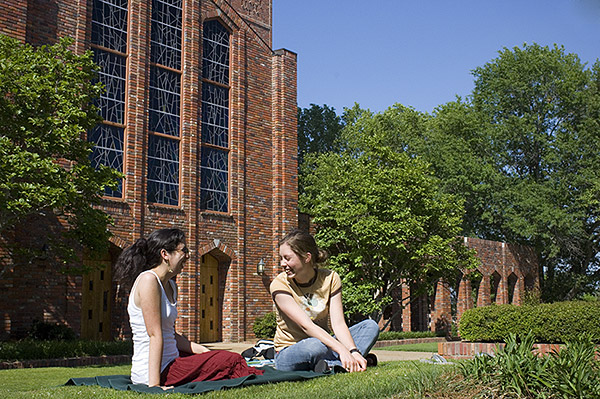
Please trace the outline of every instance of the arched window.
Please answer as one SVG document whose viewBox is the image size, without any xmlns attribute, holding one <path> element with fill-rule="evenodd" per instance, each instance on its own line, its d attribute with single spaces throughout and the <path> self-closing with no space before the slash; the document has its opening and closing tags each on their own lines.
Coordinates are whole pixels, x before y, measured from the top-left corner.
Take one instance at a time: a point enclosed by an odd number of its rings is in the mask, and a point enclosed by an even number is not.
<svg viewBox="0 0 600 399">
<path fill-rule="evenodd" d="M 104 121 L 88 132 L 88 141 L 95 143 L 91 156 L 91 162 L 93 166 L 98 167 L 103 164 L 123 173 L 123 164 L 125 125 L 126 62 L 127 58 L 127 40 L 128 0 L 94 0 L 92 12 L 92 33 L 91 37 L 94 60 L 100 67 L 99 80 L 105 85 L 105 91 L 101 96 L 97 104 Z M 105 196 L 121 198 L 123 192 L 122 179 L 119 179 L 117 189 L 105 188 Z"/>
<path fill-rule="evenodd" d="M 229 203 L 229 93 L 230 33 L 221 23 L 215 20 L 210 20 L 203 23 L 202 80 L 202 109 L 201 132 L 202 143 L 201 152 L 201 182 L 200 209 L 222 212 L 228 212 Z"/>
</svg>

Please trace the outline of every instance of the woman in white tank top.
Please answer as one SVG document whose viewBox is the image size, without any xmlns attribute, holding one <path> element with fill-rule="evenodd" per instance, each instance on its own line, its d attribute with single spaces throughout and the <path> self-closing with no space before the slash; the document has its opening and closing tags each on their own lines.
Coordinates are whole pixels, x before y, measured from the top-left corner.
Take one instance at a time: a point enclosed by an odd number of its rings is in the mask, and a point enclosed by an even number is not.
<svg viewBox="0 0 600 399">
<path fill-rule="evenodd" d="M 128 302 L 128 311 L 133 338 L 134 350 L 132 361 L 131 379 L 134 384 L 145 384 L 149 386 L 160 386 L 167 390 L 168 385 L 178 385 L 193 381 L 212 380 L 243 377 L 252 374 L 262 374 L 262 371 L 247 366 L 245 361 L 239 354 L 225 351 L 211 351 L 202 345 L 192 342 L 175 331 L 175 323 L 177 316 L 177 288 L 173 278 L 180 273 L 189 257 L 189 251 L 186 245 L 184 232 L 178 229 L 161 229 L 150 234 L 147 239 L 141 238 L 122 252 L 115 266 L 117 280 L 126 281 L 135 278 Z M 180 357 L 180 351 L 194 356 Z"/>
</svg>

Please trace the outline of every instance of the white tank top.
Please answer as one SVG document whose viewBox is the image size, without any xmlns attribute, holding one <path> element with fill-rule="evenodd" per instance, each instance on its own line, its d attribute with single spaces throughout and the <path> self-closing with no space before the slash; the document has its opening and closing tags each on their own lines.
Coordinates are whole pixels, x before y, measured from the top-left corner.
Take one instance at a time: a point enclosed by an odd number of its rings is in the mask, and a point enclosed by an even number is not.
<svg viewBox="0 0 600 399">
<path fill-rule="evenodd" d="M 170 302 L 159 278 L 157 274 L 151 270 L 147 270 L 139 275 L 134 284 L 130 294 L 127 308 L 133 337 L 133 350 L 131 374 L 131 379 L 134 384 L 148 384 L 149 336 L 147 332 L 141 308 L 135 305 L 134 295 L 140 276 L 145 273 L 152 273 L 157 279 L 161 288 L 161 318 L 163 341 L 163 349 L 161 367 L 161 373 L 168 364 L 178 357 L 179 353 L 176 345 L 174 325 L 177 317 L 177 299 L 176 295 L 177 291 L 174 281 L 168 280 L 173 290 L 173 295 L 174 303 Z"/>
</svg>

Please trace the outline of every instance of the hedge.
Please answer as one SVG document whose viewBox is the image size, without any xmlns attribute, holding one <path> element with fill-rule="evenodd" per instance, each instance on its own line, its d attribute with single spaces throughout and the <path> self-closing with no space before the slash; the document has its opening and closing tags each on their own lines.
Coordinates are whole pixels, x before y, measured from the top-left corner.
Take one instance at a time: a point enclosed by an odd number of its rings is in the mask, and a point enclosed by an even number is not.
<svg viewBox="0 0 600 399">
<path fill-rule="evenodd" d="M 132 341 L 89 341 L 85 340 L 59 341 L 52 341 L 25 339 L 27 340 L 12 342 L 0 342 L 0 361 L 32 360 L 33 359 L 48 359 L 89 356 L 131 355 L 133 352 L 133 346 Z"/>
<path fill-rule="evenodd" d="M 475 342 L 504 342 L 512 332 L 518 336 L 524 336 L 531 331 L 535 338 L 535 342 L 552 343 L 564 343 L 568 341 L 572 341 L 585 332 L 590 333 L 594 342 L 600 342 L 600 302 L 593 302 L 575 301 L 571 302 L 561 302 L 528 306 L 500 305 L 494 305 L 470 309 L 462 315 L 459 325 L 459 334 L 463 340 Z"/>
</svg>

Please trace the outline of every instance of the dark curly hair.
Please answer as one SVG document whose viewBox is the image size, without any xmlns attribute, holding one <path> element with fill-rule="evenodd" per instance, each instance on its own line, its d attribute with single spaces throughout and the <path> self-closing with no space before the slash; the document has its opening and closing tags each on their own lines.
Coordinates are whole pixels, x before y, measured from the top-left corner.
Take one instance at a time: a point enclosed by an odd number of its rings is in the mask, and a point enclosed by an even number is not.
<svg viewBox="0 0 600 399">
<path fill-rule="evenodd" d="M 115 280 L 130 284 L 142 272 L 150 269 L 160 264 L 161 260 L 160 250 L 164 249 L 169 252 L 175 251 L 178 245 L 185 242 L 185 234 L 182 230 L 175 228 L 170 229 L 162 229 L 154 231 L 146 238 L 140 238 L 132 245 L 124 250 L 119 257 L 115 265 Z"/>
</svg>

